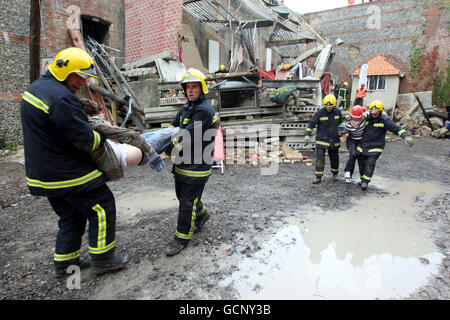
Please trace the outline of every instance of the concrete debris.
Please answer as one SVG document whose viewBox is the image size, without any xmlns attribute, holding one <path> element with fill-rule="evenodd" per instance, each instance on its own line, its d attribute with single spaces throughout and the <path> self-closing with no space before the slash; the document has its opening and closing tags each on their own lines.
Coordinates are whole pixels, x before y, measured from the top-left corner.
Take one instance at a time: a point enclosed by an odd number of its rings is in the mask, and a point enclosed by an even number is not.
<svg viewBox="0 0 450 320">
<path fill-rule="evenodd" d="M 397 107 L 392 118 L 404 129 L 414 136 L 419 137 L 434 137 L 439 138 L 447 133 L 443 130 L 442 130 L 446 123 L 447 115 L 444 111 L 433 106 L 432 103 L 432 91 L 428 91 L 424 92 L 420 92 L 403 94 L 399 94 L 397 98 Z M 420 100 L 422 107 L 416 97 L 417 96 Z"/>
</svg>

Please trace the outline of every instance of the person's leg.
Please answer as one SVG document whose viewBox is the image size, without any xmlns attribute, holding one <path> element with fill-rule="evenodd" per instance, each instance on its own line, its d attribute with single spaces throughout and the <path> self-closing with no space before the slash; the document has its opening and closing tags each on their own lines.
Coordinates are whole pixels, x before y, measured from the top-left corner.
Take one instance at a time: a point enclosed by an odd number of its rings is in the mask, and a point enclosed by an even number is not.
<svg viewBox="0 0 450 320">
<path fill-rule="evenodd" d="M 170 256 L 177 254 L 185 247 L 193 236 L 197 214 L 197 205 L 205 184 L 195 184 L 181 183 L 180 181 L 176 181 L 178 188 L 177 196 L 179 197 L 179 211 L 176 231 L 174 237 L 174 241 L 170 243 L 165 253 Z"/>
<path fill-rule="evenodd" d="M 331 171 L 333 175 L 333 180 L 336 181 L 339 170 L 339 152 L 338 154 L 339 149 L 337 148 L 331 148 L 329 149 L 328 150 L 328 155 L 329 155 Z"/>
<path fill-rule="evenodd" d="M 316 144 L 316 161 L 315 170 L 316 180 L 312 182 L 315 184 L 320 183 L 324 172 L 325 162 L 325 153 L 326 149 L 324 148 L 318 147 Z"/>
<path fill-rule="evenodd" d="M 50 204 L 59 218 L 58 225 L 59 229 L 57 234 L 55 246 L 54 263 L 55 272 L 57 276 L 61 276 L 65 275 L 67 267 L 71 265 L 78 265 L 79 261 L 82 236 L 84 234 L 87 220 L 83 213 L 73 206 L 63 198 L 48 198 Z"/>
<path fill-rule="evenodd" d="M 124 254 L 119 256 L 114 254 L 116 246 L 115 238 L 116 216 L 116 209 L 114 196 L 106 184 L 96 189 L 67 199 L 73 206 L 77 206 L 83 213 L 89 221 L 88 232 L 89 230 L 89 252 L 95 271 L 108 271 L 117 269 L 123 267 L 129 260 L 128 255 Z"/>
<path fill-rule="evenodd" d="M 370 183 L 373 176 L 375 170 L 376 162 L 380 155 L 379 153 L 370 153 L 366 158 L 364 165 L 364 172 L 362 178 L 362 182 L 361 186 L 364 191 L 368 188 L 368 184 Z"/>
<path fill-rule="evenodd" d="M 355 165 L 356 157 L 356 145 L 354 140 L 349 137 L 347 137 L 346 145 L 349 153 L 349 157 L 346 163 L 346 165 L 344 171 L 347 179 L 347 171 L 349 174 L 349 178 L 351 178 L 353 174 Z"/>
</svg>

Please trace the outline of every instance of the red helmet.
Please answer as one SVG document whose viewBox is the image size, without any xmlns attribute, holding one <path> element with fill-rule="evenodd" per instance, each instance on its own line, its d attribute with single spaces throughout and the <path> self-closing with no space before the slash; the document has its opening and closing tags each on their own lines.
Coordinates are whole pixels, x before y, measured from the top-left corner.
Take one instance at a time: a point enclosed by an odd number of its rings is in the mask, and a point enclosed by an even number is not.
<svg viewBox="0 0 450 320">
<path fill-rule="evenodd" d="M 358 119 L 362 117 L 363 115 L 363 110 L 361 106 L 357 105 L 352 108 L 350 113 L 351 117 Z"/>
</svg>

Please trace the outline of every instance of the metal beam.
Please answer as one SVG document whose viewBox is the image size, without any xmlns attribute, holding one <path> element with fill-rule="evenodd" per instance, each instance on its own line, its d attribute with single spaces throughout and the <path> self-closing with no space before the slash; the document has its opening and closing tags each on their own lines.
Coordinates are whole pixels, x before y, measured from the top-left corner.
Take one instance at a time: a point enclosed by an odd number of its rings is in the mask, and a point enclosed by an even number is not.
<svg viewBox="0 0 450 320">
<path fill-rule="evenodd" d="M 296 38 L 294 39 L 273 40 L 269 41 L 268 40 L 267 45 L 268 47 L 275 46 L 289 45 L 293 45 L 302 43 L 306 43 L 314 41 L 316 41 L 308 38 Z"/>
</svg>

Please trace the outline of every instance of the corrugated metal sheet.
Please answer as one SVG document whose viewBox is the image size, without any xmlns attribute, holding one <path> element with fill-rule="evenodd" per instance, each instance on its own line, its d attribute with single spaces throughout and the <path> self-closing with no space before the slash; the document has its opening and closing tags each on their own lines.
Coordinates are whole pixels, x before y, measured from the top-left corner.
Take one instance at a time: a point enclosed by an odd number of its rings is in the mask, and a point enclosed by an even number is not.
<svg viewBox="0 0 450 320">
<path fill-rule="evenodd" d="M 260 28 L 260 34 L 266 33 L 265 40 L 283 40 L 288 40 L 304 38 L 308 41 L 314 41 L 315 37 L 307 30 L 288 20 L 280 18 L 277 12 L 266 6 L 262 1 L 250 0 L 199 0 L 197 1 L 188 1 L 183 4 L 184 10 L 195 18 L 203 23 L 205 27 L 216 32 L 224 30 L 235 30 L 239 27 L 245 27 L 249 22 L 262 21 L 271 21 L 279 24 L 274 33 L 274 26 Z M 300 55 L 303 48 L 303 44 L 291 44 L 287 45 L 272 46 L 272 48 L 278 51 L 282 57 L 296 57 Z M 294 21 L 298 20 L 300 17 L 292 12 L 295 17 Z M 216 21 L 219 20 L 224 21 L 219 23 L 215 22 L 203 22 L 206 21 Z M 232 21 L 237 21 L 239 25 L 233 24 L 232 26 Z M 223 38 L 221 42 L 225 44 Z M 292 31 L 285 30 L 286 28 Z"/>
</svg>

